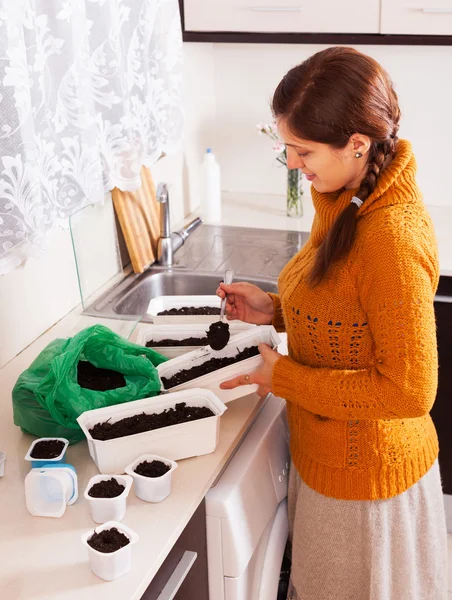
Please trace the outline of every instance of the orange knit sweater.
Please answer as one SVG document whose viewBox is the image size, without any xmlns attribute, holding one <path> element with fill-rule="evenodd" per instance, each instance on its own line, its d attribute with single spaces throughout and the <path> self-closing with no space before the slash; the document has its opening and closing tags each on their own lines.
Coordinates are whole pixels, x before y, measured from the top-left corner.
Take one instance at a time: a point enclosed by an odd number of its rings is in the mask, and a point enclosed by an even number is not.
<svg viewBox="0 0 452 600">
<path fill-rule="evenodd" d="M 289 356 L 280 358 L 273 369 L 273 392 L 287 400 L 292 459 L 305 483 L 318 492 L 338 499 L 365 500 L 389 498 L 403 492 L 421 478 L 433 464 L 438 454 L 437 435 L 429 413 L 435 398 L 437 386 L 437 351 L 433 300 L 439 277 L 436 244 L 432 225 L 415 181 L 416 162 L 409 142 L 400 140 L 395 157 L 379 178 L 377 187 L 358 211 L 357 233 L 353 248 L 348 257 L 334 264 L 327 276 L 317 287 L 311 288 L 306 281 L 318 247 L 338 214 L 347 206 L 356 190 L 325 194 L 311 190 L 316 213 L 309 241 L 282 271 L 279 280 L 279 295 L 272 295 L 275 309 L 274 326 L 287 332 Z"/>
</svg>

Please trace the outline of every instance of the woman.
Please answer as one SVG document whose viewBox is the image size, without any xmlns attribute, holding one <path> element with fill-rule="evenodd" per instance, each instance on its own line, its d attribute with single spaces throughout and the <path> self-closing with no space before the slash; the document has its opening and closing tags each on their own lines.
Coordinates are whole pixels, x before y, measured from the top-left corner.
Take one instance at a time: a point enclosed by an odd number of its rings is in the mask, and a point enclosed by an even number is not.
<svg viewBox="0 0 452 600">
<path fill-rule="evenodd" d="M 415 181 L 416 162 L 409 142 L 397 138 L 400 115 L 397 97 L 387 74 L 375 60 L 353 49 L 336 47 L 321 51 L 287 73 L 274 92 L 272 109 L 287 151 L 288 169 L 300 168 L 312 185 L 312 196 L 316 213 L 309 241 L 281 272 L 278 283 L 279 295 L 267 294 L 247 282 L 221 286 L 216 293 L 227 296 L 227 317 L 258 324 L 271 324 L 287 332 L 289 356 L 282 356 L 265 345 L 259 346 L 265 364 L 257 371 L 222 384 L 225 389 L 257 382 L 260 395 L 271 392 L 286 399 L 291 437 L 292 468 L 289 495 L 289 511 L 292 535 L 292 572 L 288 600 L 442 600 L 447 597 L 447 538 L 439 471 L 437 436 L 429 413 L 435 398 L 437 383 L 437 356 L 433 300 L 439 277 L 436 245 L 432 225 Z"/>
</svg>

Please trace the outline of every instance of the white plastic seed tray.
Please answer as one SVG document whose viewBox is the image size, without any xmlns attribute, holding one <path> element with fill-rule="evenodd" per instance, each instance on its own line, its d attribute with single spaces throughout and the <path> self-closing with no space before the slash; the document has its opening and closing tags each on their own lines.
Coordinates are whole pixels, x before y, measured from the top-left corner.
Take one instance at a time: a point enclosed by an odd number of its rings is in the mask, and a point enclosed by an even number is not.
<svg viewBox="0 0 452 600">
<path fill-rule="evenodd" d="M 152 319 L 154 323 L 165 324 L 196 324 L 211 323 L 219 320 L 219 314 L 215 315 L 165 315 L 159 316 L 157 313 L 175 308 L 178 309 L 185 307 L 202 307 L 206 306 L 220 308 L 221 300 L 217 295 L 187 295 L 185 296 L 160 296 L 152 299 L 149 304 L 147 313 Z"/>
<path fill-rule="evenodd" d="M 178 325 L 170 324 L 150 324 L 148 325 L 143 325 L 136 334 L 135 343 L 145 346 L 149 340 L 159 341 L 165 339 L 181 340 L 189 337 L 200 338 L 205 337 L 211 324 L 182 324 Z M 177 357 L 205 346 L 205 344 L 195 346 L 167 346 L 163 347 L 157 346 L 152 348 L 164 356 L 171 359 Z M 230 321 L 229 323 L 231 336 L 256 326 L 254 325 L 240 321 Z"/>
<path fill-rule="evenodd" d="M 156 454 L 172 460 L 178 460 L 194 456 L 198 456 L 214 452 L 217 446 L 219 435 L 219 418 L 227 408 L 212 391 L 201 389 L 190 389 L 103 408 L 87 411 L 81 414 L 77 420 L 87 439 L 90 454 L 101 473 L 112 474 L 122 474 L 127 466 L 143 454 Z M 105 441 L 93 439 L 89 431 L 95 424 L 108 420 L 113 423 L 123 418 L 142 413 L 159 413 L 183 401 L 192 406 L 207 406 L 213 411 L 214 416 L 186 423 L 174 425 L 133 435 Z"/>
<path fill-rule="evenodd" d="M 160 378 L 165 377 L 169 378 L 180 371 L 203 363 L 212 358 L 234 357 L 238 352 L 248 347 L 264 343 L 276 348 L 281 341 L 279 336 L 273 326 L 258 326 L 232 336 L 227 346 L 222 351 L 214 351 L 208 346 L 202 348 L 160 364 L 157 368 Z M 261 356 L 257 355 L 207 374 L 166 390 L 162 381 L 161 390 L 172 392 L 194 388 L 200 388 L 212 390 L 220 400 L 225 403 L 257 391 L 258 387 L 256 384 L 239 386 L 231 390 L 224 390 L 219 387 L 221 383 L 242 374 L 251 374 L 260 367 L 263 362 Z"/>
</svg>

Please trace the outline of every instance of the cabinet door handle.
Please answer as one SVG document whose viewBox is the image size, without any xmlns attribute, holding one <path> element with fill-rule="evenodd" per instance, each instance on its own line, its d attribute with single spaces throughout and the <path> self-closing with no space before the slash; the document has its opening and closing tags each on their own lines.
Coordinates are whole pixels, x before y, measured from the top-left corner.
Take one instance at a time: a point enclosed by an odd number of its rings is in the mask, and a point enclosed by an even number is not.
<svg viewBox="0 0 452 600">
<path fill-rule="evenodd" d="M 175 596 L 197 558 L 197 552 L 185 551 L 182 557 L 158 597 L 157 600 L 172 600 Z"/>
<path fill-rule="evenodd" d="M 419 9 L 425 14 L 452 14 L 452 8 L 423 8 Z"/>
<path fill-rule="evenodd" d="M 434 302 L 445 303 L 452 303 L 452 296 L 436 295 L 435 294 L 434 301 Z"/>
<path fill-rule="evenodd" d="M 253 6 L 249 9 L 256 12 L 302 12 L 303 9 L 300 7 L 290 7 L 268 6 Z"/>
</svg>

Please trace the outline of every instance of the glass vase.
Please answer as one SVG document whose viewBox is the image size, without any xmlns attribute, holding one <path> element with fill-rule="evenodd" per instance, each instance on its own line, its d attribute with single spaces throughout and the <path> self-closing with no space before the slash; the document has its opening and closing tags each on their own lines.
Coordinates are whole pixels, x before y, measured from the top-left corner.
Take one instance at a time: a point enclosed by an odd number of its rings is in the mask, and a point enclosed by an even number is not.
<svg viewBox="0 0 452 600">
<path fill-rule="evenodd" d="M 299 169 L 288 169 L 287 176 L 287 206 L 286 210 L 287 216 L 296 218 L 303 216 L 302 196 L 303 198 L 302 179 L 302 171 Z"/>
</svg>

